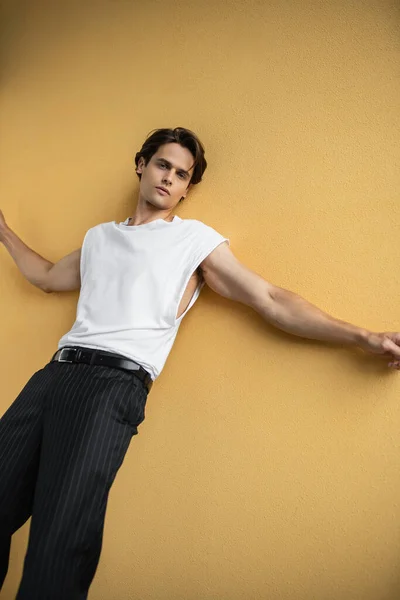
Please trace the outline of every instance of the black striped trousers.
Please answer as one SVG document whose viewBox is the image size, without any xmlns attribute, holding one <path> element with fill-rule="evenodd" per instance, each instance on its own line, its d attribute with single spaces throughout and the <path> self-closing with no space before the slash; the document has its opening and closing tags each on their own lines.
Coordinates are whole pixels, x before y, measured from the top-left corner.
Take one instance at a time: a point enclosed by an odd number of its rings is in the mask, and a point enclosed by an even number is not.
<svg viewBox="0 0 400 600">
<path fill-rule="evenodd" d="M 51 362 L 35 373 L 0 420 L 0 590 L 8 569 L 11 535 L 32 516 L 22 578 L 16 600 L 82 600 L 87 598 L 89 587 L 95 575 L 101 552 L 106 507 L 110 488 L 121 465 L 133 435 L 138 433 L 138 427 L 145 417 L 145 408 L 148 392 L 143 383 L 131 372 L 104 366 Z"/>
</svg>

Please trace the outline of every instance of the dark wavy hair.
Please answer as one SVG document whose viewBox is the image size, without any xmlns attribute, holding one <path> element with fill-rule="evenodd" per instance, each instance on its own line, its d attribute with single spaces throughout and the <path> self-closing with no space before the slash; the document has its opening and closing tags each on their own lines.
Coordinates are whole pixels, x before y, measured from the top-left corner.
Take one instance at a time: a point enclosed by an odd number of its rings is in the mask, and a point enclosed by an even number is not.
<svg viewBox="0 0 400 600">
<path fill-rule="evenodd" d="M 168 128 L 156 129 L 149 133 L 140 151 L 135 154 L 135 163 L 137 168 L 140 157 L 144 157 L 146 166 L 151 158 L 157 151 L 160 146 L 169 143 L 177 143 L 189 150 L 193 156 L 194 160 L 194 168 L 190 182 L 191 184 L 199 184 L 207 166 L 207 162 L 204 156 L 205 151 L 203 146 L 196 134 L 185 128 L 177 127 L 173 129 Z M 138 174 L 139 179 L 141 179 L 141 174 Z"/>
</svg>

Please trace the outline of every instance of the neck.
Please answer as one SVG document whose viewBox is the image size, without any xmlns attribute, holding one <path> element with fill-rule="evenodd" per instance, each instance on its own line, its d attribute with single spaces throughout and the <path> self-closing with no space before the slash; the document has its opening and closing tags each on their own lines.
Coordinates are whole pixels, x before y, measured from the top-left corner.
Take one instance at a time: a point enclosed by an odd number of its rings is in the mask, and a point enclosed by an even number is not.
<svg viewBox="0 0 400 600">
<path fill-rule="evenodd" d="M 133 226 L 149 223 L 160 218 L 161 217 L 154 217 L 156 218 L 140 221 L 140 219 L 137 215 L 133 215 L 135 216 L 129 218 L 128 221 L 128 225 L 135 225 Z M 174 215 L 171 215 L 164 219 L 163 220 L 167 222 L 171 222 L 174 218 Z"/>
</svg>

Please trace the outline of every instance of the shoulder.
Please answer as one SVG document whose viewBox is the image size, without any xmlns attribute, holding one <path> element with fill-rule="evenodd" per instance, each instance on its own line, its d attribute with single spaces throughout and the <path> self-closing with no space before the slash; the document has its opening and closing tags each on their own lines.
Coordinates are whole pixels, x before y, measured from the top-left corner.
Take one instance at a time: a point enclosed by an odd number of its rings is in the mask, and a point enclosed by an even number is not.
<svg viewBox="0 0 400 600">
<path fill-rule="evenodd" d="M 185 223 L 187 228 L 204 235 L 211 235 L 219 232 L 215 228 L 207 224 L 202 221 L 195 219 L 184 219 L 182 223 Z"/>
<path fill-rule="evenodd" d="M 115 230 L 114 222 L 103 223 L 97 224 L 87 229 L 84 235 L 83 243 L 86 245 L 93 242 L 99 238 L 102 239 L 105 234 L 109 235 L 109 232 Z"/>
<path fill-rule="evenodd" d="M 116 223 L 115 221 L 111 221 L 109 222 L 105 222 L 97 224 L 91 227 L 87 230 L 87 233 L 92 232 L 98 232 L 110 230 L 114 230 L 116 227 Z"/>
</svg>

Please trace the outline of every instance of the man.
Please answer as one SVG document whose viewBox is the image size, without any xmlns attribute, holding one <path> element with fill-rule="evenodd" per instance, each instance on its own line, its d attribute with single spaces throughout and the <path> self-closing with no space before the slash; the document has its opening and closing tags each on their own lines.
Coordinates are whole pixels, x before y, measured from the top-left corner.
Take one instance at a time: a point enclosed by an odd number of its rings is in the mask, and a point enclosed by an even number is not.
<svg viewBox="0 0 400 600">
<path fill-rule="evenodd" d="M 0 421 L 0 583 L 4 580 L 8 567 L 11 536 L 32 515 L 29 542 L 17 599 L 79 600 L 86 598 L 99 561 L 108 493 L 130 443 L 145 415 L 145 406 L 150 387 L 161 371 L 175 339 L 181 320 L 197 299 L 205 283 L 222 296 L 251 306 L 270 323 L 287 332 L 307 338 L 351 344 L 391 358 L 390 366 L 400 368 L 400 333 L 374 333 L 335 319 L 321 311 L 296 294 L 273 285 L 238 261 L 229 248 L 229 240 L 202 222 L 173 216 L 173 211 L 194 185 L 199 183 L 207 165 L 203 146 L 194 133 L 183 128 L 157 130 L 149 136 L 135 157 L 136 171 L 140 179 L 139 196 L 135 214 L 123 223 L 104 223 L 91 228 L 86 234 L 81 248 L 54 264 L 32 251 L 10 230 L 0 211 L 0 239 L 25 277 L 45 292 L 80 289 L 76 320 L 70 331 L 60 339 L 57 351 L 46 366 L 34 374 Z"/>
</svg>

